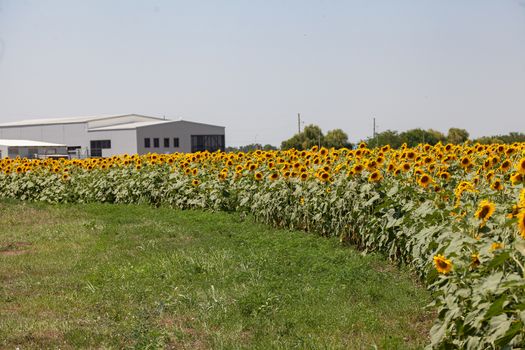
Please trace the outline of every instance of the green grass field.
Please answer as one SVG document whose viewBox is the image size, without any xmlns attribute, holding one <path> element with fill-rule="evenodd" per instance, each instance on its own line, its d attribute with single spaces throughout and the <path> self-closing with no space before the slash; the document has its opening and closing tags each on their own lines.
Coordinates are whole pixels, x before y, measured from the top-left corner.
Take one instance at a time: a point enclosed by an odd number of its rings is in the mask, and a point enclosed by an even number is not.
<svg viewBox="0 0 525 350">
<path fill-rule="evenodd" d="M 271 229 L 235 214 L 184 211 L 144 206 L 100 205 L 49 205 L 14 202 L 0 202 L 0 348 L 96 348 L 251 349 L 294 348 L 317 349 L 370 349 L 376 346 L 383 349 L 421 348 L 427 341 L 428 331 L 434 315 L 423 307 L 431 300 L 429 295 L 407 272 L 394 267 L 380 256 L 364 256 L 348 247 L 342 247 L 337 241 L 303 233 Z"/>
</svg>

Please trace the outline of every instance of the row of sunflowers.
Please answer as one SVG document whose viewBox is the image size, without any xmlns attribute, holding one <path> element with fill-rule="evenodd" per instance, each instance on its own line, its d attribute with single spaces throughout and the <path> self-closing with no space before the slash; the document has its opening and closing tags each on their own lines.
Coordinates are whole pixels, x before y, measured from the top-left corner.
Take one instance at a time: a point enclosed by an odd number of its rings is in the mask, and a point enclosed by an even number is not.
<svg viewBox="0 0 525 350">
<path fill-rule="evenodd" d="M 165 205 L 183 209 L 196 208 L 239 212 L 276 227 L 305 230 L 325 236 L 333 236 L 366 252 L 378 251 L 400 264 L 411 266 L 433 292 L 437 316 L 431 332 L 429 348 L 464 348 L 468 349 L 525 347 L 525 142 L 509 145 L 444 145 L 370 149 L 363 143 L 355 150 L 316 148 L 304 151 L 258 151 L 247 153 L 216 153 L 127 155 L 81 160 L 0 159 L 0 197 L 54 203 L 106 202 L 111 203 L 148 203 L 156 206 Z"/>
</svg>

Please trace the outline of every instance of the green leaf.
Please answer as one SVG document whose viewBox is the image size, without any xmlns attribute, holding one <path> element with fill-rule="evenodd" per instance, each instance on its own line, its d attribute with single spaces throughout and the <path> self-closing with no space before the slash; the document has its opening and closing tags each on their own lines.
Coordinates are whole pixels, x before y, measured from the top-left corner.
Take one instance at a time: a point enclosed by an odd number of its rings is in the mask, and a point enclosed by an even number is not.
<svg viewBox="0 0 525 350">
<path fill-rule="evenodd" d="M 503 272 L 497 272 L 485 279 L 485 280 L 480 288 L 482 292 L 487 293 L 491 293 L 495 291 L 500 283 L 503 276 Z"/>
<path fill-rule="evenodd" d="M 510 256 L 508 252 L 504 252 L 499 254 L 498 254 L 492 259 L 488 265 L 488 269 L 492 269 L 499 266 L 503 264 L 508 260 Z"/>
<path fill-rule="evenodd" d="M 506 300 L 507 296 L 505 294 L 501 296 L 495 301 L 492 304 L 485 314 L 484 317 L 486 320 L 491 318 L 494 316 L 501 314 L 503 311 L 504 304 Z"/>
<path fill-rule="evenodd" d="M 494 317 L 489 321 L 489 335 L 486 340 L 493 343 L 497 340 L 503 337 L 510 328 L 512 322 L 508 318 L 506 314 L 502 314 Z"/>
<path fill-rule="evenodd" d="M 398 191 L 398 186 L 395 186 L 393 187 L 387 192 L 387 196 L 390 197 L 394 196 Z"/>
</svg>

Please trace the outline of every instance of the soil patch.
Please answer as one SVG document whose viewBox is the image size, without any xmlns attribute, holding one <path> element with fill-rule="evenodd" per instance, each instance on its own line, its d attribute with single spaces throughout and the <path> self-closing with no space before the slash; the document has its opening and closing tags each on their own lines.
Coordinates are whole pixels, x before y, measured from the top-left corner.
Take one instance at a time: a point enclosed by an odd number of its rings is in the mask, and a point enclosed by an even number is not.
<svg viewBox="0 0 525 350">
<path fill-rule="evenodd" d="M 24 254 L 29 253 L 29 248 L 32 244 L 28 242 L 8 242 L 10 243 L 2 244 L 0 246 L 0 255 L 9 256 L 20 255 Z"/>
</svg>

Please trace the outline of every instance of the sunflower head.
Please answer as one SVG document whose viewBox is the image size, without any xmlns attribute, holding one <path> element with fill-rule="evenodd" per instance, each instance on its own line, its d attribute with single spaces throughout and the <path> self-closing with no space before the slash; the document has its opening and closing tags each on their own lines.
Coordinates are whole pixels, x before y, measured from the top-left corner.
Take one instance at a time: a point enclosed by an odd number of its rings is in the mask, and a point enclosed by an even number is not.
<svg viewBox="0 0 525 350">
<path fill-rule="evenodd" d="M 462 167 L 465 168 L 470 168 L 468 167 L 472 166 L 472 162 L 470 158 L 471 157 L 466 156 L 462 158 L 460 162 Z"/>
<path fill-rule="evenodd" d="M 511 163 L 509 160 L 506 160 L 501 164 L 500 169 L 503 173 L 504 172 L 508 171 L 511 167 L 512 164 Z"/>
<path fill-rule="evenodd" d="M 439 254 L 433 257 L 433 259 L 435 267 L 438 272 L 443 274 L 447 274 L 452 270 L 453 266 L 453 265 L 451 261 L 452 260 L 446 259 L 443 255 Z"/>
<path fill-rule="evenodd" d="M 475 214 L 475 218 L 476 217 L 484 222 L 486 222 L 493 214 L 495 210 L 495 204 L 487 200 L 483 200 L 479 205 L 478 209 Z"/>
<path fill-rule="evenodd" d="M 451 176 L 450 173 L 446 172 L 447 171 L 443 171 L 439 173 L 439 176 L 442 180 L 447 181 L 449 180 Z"/>
<path fill-rule="evenodd" d="M 472 254 L 471 257 L 471 266 L 474 268 L 478 267 L 481 263 L 479 258 L 479 254 Z"/>
<path fill-rule="evenodd" d="M 428 187 L 428 186 L 432 181 L 431 177 L 427 174 L 422 174 L 419 179 L 418 181 L 419 185 L 425 188 Z"/>
<path fill-rule="evenodd" d="M 519 173 L 514 173 L 510 178 L 512 185 L 517 185 L 523 181 L 524 181 L 525 177 L 525 176 Z"/>
<path fill-rule="evenodd" d="M 353 168 L 353 169 L 355 173 L 359 173 L 363 171 L 364 167 L 362 164 L 356 164 Z"/>
<path fill-rule="evenodd" d="M 491 246 L 490 250 L 493 251 L 501 249 L 503 249 L 504 245 L 503 243 L 497 242 L 493 242 L 491 245 Z"/>
<path fill-rule="evenodd" d="M 497 191 L 501 191 L 503 189 L 503 185 L 501 181 L 500 180 L 496 180 L 492 183 L 491 188 Z"/>
<path fill-rule="evenodd" d="M 328 181 L 330 179 L 330 175 L 327 173 L 328 172 L 322 171 L 319 176 L 320 179 L 324 181 Z"/>
<path fill-rule="evenodd" d="M 525 158 L 522 158 L 518 163 L 516 166 L 517 171 L 522 175 L 525 175 Z"/>
<path fill-rule="evenodd" d="M 518 229 L 520 234 L 523 239 L 525 239 L 525 209 L 524 209 L 517 215 L 518 223 Z"/>
<path fill-rule="evenodd" d="M 378 170 L 376 170 L 370 174 L 368 178 L 368 181 L 371 182 L 379 182 L 382 178 L 381 172 Z"/>
</svg>

